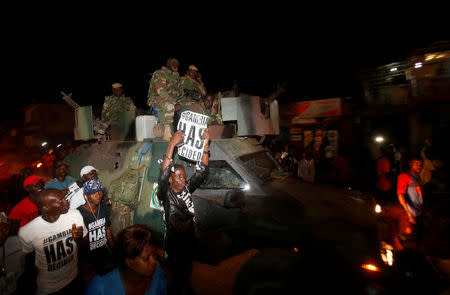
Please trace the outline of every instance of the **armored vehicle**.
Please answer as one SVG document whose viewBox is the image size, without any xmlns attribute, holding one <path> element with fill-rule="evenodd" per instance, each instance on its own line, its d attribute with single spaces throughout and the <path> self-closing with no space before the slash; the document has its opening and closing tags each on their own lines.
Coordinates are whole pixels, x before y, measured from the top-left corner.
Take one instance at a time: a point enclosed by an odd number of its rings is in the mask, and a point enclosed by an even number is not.
<svg viewBox="0 0 450 295">
<path fill-rule="evenodd" d="M 277 100 L 271 102 L 269 118 L 261 114 L 259 96 L 243 97 L 221 98 L 223 124 L 209 126 L 211 137 L 209 166 L 211 170 L 206 180 L 194 193 L 194 202 L 198 232 L 197 261 L 209 265 L 215 265 L 251 249 L 256 249 L 262 253 L 268 248 L 285 249 L 283 253 L 276 252 L 272 258 L 274 265 L 278 259 L 295 259 L 290 256 L 315 257 L 318 264 L 324 269 L 328 280 L 340 284 L 346 282 L 354 288 L 361 287 L 369 294 L 387 294 L 406 272 L 415 280 L 414 288 L 424 288 L 434 281 L 433 272 L 423 260 L 408 268 L 401 268 L 390 250 L 379 246 L 376 218 L 372 212 L 370 203 L 348 197 L 343 199 L 331 186 L 325 194 L 313 185 L 309 186 L 287 175 L 273 155 L 260 144 L 259 136 L 279 134 Z M 81 143 L 76 150 L 64 159 L 70 166 L 70 175 L 78 176 L 82 167 L 89 164 L 95 167 L 106 189 L 106 196 L 112 205 L 111 229 L 114 234 L 131 223 L 146 223 L 156 231 L 161 248 L 165 230 L 162 216 L 157 199 L 157 181 L 161 160 L 169 143 L 153 135 L 146 137 L 136 128 L 139 118 L 133 113 L 123 113 L 116 126 L 111 126 L 109 134 L 94 135 L 91 107 L 78 107 L 75 111 L 76 118 L 75 139 Z M 252 277 L 254 269 L 247 265 L 238 273 L 230 274 L 235 291 L 245 289 L 246 276 Z M 196 163 L 175 155 L 174 162 L 184 165 L 188 179 L 192 174 Z M 266 255 L 262 254 L 251 261 L 267 272 L 271 272 L 261 260 Z M 295 280 L 291 275 L 282 279 L 278 276 L 278 284 L 288 278 Z M 279 266 L 287 273 L 290 265 Z M 207 277 L 207 271 L 196 274 Z"/>
</svg>

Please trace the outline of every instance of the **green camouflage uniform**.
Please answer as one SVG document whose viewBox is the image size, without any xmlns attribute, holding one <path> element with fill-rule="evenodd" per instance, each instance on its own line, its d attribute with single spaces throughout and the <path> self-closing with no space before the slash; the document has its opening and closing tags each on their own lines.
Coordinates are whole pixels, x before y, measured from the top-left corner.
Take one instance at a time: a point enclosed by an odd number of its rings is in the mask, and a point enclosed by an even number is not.
<svg viewBox="0 0 450 295">
<path fill-rule="evenodd" d="M 175 107 L 175 104 L 183 98 L 183 93 L 181 81 L 178 72 L 173 72 L 164 66 L 161 69 L 153 73 L 149 87 L 147 105 L 151 108 L 156 107 L 158 111 L 157 115 L 160 123 L 163 125 L 168 125 L 172 127 Z"/>
<path fill-rule="evenodd" d="M 215 112 L 212 107 L 209 109 L 208 109 L 204 106 L 204 102 L 200 104 L 201 110 L 203 115 L 205 115 L 209 116 L 208 122 L 208 126 L 209 125 L 215 121 L 218 123 L 216 124 L 221 124 L 223 123 L 220 115 L 216 113 Z"/>
<path fill-rule="evenodd" d="M 202 97 L 206 95 L 206 90 L 204 86 L 194 79 L 192 78 L 188 75 L 186 75 L 181 78 L 183 90 L 185 94 L 185 98 L 179 103 L 184 107 L 189 106 L 194 103 L 199 103 L 197 102 L 201 101 Z"/>
<path fill-rule="evenodd" d="M 113 122 L 118 120 L 118 113 L 126 111 L 135 111 L 136 107 L 130 97 L 125 97 L 123 94 L 120 98 L 113 95 L 110 96 L 106 96 L 105 99 L 102 110 L 102 122 L 106 122 L 110 121 Z"/>
</svg>

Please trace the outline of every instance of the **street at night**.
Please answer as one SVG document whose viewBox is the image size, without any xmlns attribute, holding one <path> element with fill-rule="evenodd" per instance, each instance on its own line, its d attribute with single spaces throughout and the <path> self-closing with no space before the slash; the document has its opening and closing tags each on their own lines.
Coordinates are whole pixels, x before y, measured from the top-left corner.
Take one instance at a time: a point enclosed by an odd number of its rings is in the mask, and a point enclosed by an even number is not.
<svg viewBox="0 0 450 295">
<path fill-rule="evenodd" d="M 146 11 L 151 17 L 134 17 L 119 5 L 112 14 L 82 9 L 75 18 L 61 10 L 57 19 L 23 11 L 15 19 L 26 25 L 6 32 L 4 105 L 0 112 L 0 295 L 42 294 L 76 295 L 125 294 L 241 295 L 260 294 L 352 294 L 375 295 L 450 294 L 450 40 L 446 16 L 412 20 L 386 12 L 372 20 L 364 13 L 339 14 L 331 19 L 310 22 L 287 8 L 248 14 L 235 7 L 204 15 L 197 27 L 200 10 L 191 15 L 186 11 L 178 25 L 173 9 L 158 12 L 167 16 L 159 23 L 156 10 Z"/>
</svg>

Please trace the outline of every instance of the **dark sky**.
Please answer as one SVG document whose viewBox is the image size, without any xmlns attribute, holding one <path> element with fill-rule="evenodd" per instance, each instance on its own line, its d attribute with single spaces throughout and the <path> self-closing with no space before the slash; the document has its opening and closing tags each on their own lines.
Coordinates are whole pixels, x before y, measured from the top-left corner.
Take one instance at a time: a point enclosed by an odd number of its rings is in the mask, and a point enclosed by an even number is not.
<svg viewBox="0 0 450 295">
<path fill-rule="evenodd" d="M 170 10 L 164 12 L 162 20 L 151 18 L 152 12 L 142 13 L 136 17 L 125 12 L 110 14 L 71 14 L 57 13 L 50 19 L 37 15 L 16 19 L 16 23 L 26 20 L 12 30 L 6 30 L 3 45 L 6 65 L 2 73 L 7 76 L 5 87 L 12 106 L 2 110 L 2 120 L 21 116 L 23 107 L 33 102 L 64 103 L 59 92 L 73 93 L 73 99 L 81 105 L 101 105 L 105 95 L 110 94 L 112 82 L 124 83 L 126 93 L 131 96 L 138 107 L 145 108 L 146 94 L 151 73 L 161 67 L 170 56 L 180 60 L 180 71 L 183 75 L 190 64 L 198 66 L 208 91 L 226 91 L 231 89 L 234 80 L 238 80 L 241 91 L 267 97 L 275 90 L 277 83 L 286 82 L 288 91 L 280 98 L 281 102 L 337 97 L 355 96 L 359 93 L 355 76 L 358 69 L 403 60 L 411 49 L 425 47 L 436 41 L 449 40 L 450 34 L 435 24 L 436 30 L 428 31 L 420 25 L 415 26 L 392 22 L 381 27 L 382 19 L 376 19 L 377 24 L 372 26 L 362 17 L 351 19 L 347 15 L 331 19 L 315 19 L 311 21 L 304 20 L 305 14 L 288 13 L 288 9 L 276 11 L 279 18 L 274 20 L 269 10 L 264 14 L 238 14 L 234 11 L 208 14 L 207 18 L 194 20 L 192 15 L 179 22 L 172 21 Z"/>
</svg>

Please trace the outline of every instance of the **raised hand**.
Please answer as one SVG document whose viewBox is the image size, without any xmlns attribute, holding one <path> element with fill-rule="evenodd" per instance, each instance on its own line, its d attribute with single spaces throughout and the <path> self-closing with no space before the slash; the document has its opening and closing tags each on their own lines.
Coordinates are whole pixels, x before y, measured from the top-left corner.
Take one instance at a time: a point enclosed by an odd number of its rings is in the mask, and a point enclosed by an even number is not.
<svg viewBox="0 0 450 295">
<path fill-rule="evenodd" d="M 72 237 L 75 239 L 81 239 L 83 236 L 83 228 L 82 226 L 76 227 L 76 224 L 72 224 Z"/>
</svg>

